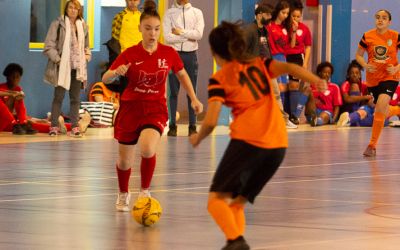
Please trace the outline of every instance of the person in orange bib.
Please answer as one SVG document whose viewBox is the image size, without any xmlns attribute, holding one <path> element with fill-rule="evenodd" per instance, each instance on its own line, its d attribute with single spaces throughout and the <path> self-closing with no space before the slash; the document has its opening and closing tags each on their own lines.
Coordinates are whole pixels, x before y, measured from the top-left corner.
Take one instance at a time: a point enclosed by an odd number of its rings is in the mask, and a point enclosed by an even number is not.
<svg viewBox="0 0 400 250">
<path fill-rule="evenodd" d="M 244 207 L 247 202 L 253 203 L 256 197 L 261 191 L 264 186 L 272 177 L 283 160 L 288 143 L 286 126 L 276 99 L 272 91 L 271 79 L 289 73 L 299 78 L 325 88 L 326 82 L 298 65 L 281 62 L 271 59 L 263 60 L 258 56 L 247 56 L 245 37 L 239 23 L 235 24 L 224 21 L 210 33 L 209 40 L 213 56 L 221 68 L 211 77 L 208 87 L 208 109 L 198 134 L 193 134 L 190 138 L 191 144 L 195 147 L 212 132 L 217 124 L 220 111 L 223 104 L 231 108 L 233 120 L 230 126 L 230 134 L 231 140 L 218 167 L 211 185 L 208 201 L 208 211 L 224 233 L 228 244 L 222 249 L 250 249 L 243 236 L 245 227 L 245 220 Z"/>
<path fill-rule="evenodd" d="M 373 97 L 374 103 L 376 104 L 371 136 L 370 141 L 363 155 L 367 157 L 372 157 L 376 155 L 376 146 L 384 125 L 385 120 L 389 114 L 389 103 L 398 85 L 400 74 L 400 66 L 398 63 L 397 54 L 400 47 L 400 36 L 398 32 L 390 29 L 392 16 L 388 10 L 379 10 L 375 15 L 375 22 L 376 28 L 368 31 L 364 33 L 359 43 L 358 49 L 356 53 L 356 59 L 360 65 L 366 69 L 366 76 L 368 91 Z M 368 60 L 364 61 L 364 53 L 367 52 Z"/>
</svg>

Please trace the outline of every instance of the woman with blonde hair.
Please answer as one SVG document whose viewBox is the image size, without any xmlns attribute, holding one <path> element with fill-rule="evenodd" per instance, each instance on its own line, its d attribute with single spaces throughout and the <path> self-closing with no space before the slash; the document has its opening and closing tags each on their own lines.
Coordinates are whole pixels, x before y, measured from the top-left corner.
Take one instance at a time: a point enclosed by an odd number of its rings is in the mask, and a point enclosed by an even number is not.
<svg viewBox="0 0 400 250">
<path fill-rule="evenodd" d="M 70 0 L 66 2 L 64 14 L 51 23 L 45 41 L 45 47 L 43 52 L 49 59 L 44 78 L 44 81 L 55 87 L 51 111 L 51 125 L 49 133 L 50 136 L 57 136 L 60 132 L 58 118 L 61 113 L 62 102 L 66 91 L 69 91 L 70 101 L 70 116 L 72 125 L 71 136 L 78 137 L 82 136 L 79 126 L 80 89 L 86 87 L 87 79 L 87 63 L 91 57 L 91 53 L 89 47 L 89 39 L 88 28 L 84 21 L 82 13 L 82 7 L 78 0 Z"/>
</svg>

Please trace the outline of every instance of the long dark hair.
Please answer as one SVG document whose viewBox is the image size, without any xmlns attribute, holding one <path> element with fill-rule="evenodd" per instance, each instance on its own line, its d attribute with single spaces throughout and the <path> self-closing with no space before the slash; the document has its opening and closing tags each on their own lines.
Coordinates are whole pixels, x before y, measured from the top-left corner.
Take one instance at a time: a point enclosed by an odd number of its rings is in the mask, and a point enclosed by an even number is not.
<svg viewBox="0 0 400 250">
<path fill-rule="evenodd" d="M 212 51 L 219 56 L 224 59 L 229 61 L 236 60 L 240 62 L 245 63 L 251 60 L 255 56 L 252 56 L 245 51 L 247 47 L 245 37 L 242 29 L 239 22 L 233 23 L 225 21 L 222 21 L 222 23 L 212 30 L 209 36 L 209 43 Z"/>
<path fill-rule="evenodd" d="M 271 21 L 273 21 L 275 22 L 278 17 L 279 14 L 281 10 L 288 8 L 290 9 L 290 4 L 286 1 L 280 1 L 275 7 L 272 13 L 271 17 Z M 286 28 L 287 32 L 290 32 L 291 27 L 290 26 L 290 16 L 289 16 L 284 20 L 285 21 L 281 24 Z"/>
<path fill-rule="evenodd" d="M 302 13 L 304 7 L 301 1 L 297 0 L 291 3 L 289 14 L 288 18 L 285 20 L 285 24 L 284 25 L 287 30 L 289 33 L 290 34 L 292 34 L 292 27 L 293 21 L 291 17 L 291 16 L 293 12 L 298 10 L 299 11 Z M 289 42 L 290 44 L 293 38 L 291 35 L 289 35 Z"/>
<path fill-rule="evenodd" d="M 363 71 L 363 67 L 355 60 L 352 60 L 350 64 L 348 65 L 346 77 L 346 81 L 350 81 L 350 72 L 352 68 L 358 68 L 360 72 Z"/>
</svg>

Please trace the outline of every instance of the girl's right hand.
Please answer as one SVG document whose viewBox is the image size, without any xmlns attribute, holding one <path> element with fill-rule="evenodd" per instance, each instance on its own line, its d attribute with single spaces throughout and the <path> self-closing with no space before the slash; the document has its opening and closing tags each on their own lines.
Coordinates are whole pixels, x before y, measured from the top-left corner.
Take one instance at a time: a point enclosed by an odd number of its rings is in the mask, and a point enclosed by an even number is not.
<svg viewBox="0 0 400 250">
<path fill-rule="evenodd" d="M 115 75 L 120 76 L 125 76 L 126 73 L 131 65 L 131 63 L 129 63 L 125 65 L 120 65 L 115 71 Z"/>
<path fill-rule="evenodd" d="M 376 72 L 376 66 L 375 66 L 371 64 L 367 64 L 365 68 L 367 72 L 372 73 Z"/>
<path fill-rule="evenodd" d="M 319 80 L 319 81 L 315 83 L 315 87 L 316 87 L 318 91 L 323 92 L 326 90 L 327 90 L 328 86 L 328 84 L 326 80 L 322 79 Z"/>
</svg>

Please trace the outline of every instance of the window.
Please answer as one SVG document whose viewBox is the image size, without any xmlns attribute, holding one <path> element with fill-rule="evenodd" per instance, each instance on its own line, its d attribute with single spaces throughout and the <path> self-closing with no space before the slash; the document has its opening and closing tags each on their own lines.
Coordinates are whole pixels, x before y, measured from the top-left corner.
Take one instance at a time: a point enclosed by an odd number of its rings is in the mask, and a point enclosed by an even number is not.
<svg viewBox="0 0 400 250">
<path fill-rule="evenodd" d="M 29 48 L 35 50 L 44 48 L 44 41 L 47 34 L 48 29 L 52 21 L 53 21 L 64 12 L 65 4 L 67 0 L 56 1 L 52 0 L 31 0 L 30 35 L 30 41 Z M 80 0 L 81 4 L 85 7 L 83 12 L 85 20 L 89 27 L 89 35 L 90 47 L 93 48 L 94 46 L 94 4 L 95 0 Z"/>
</svg>

